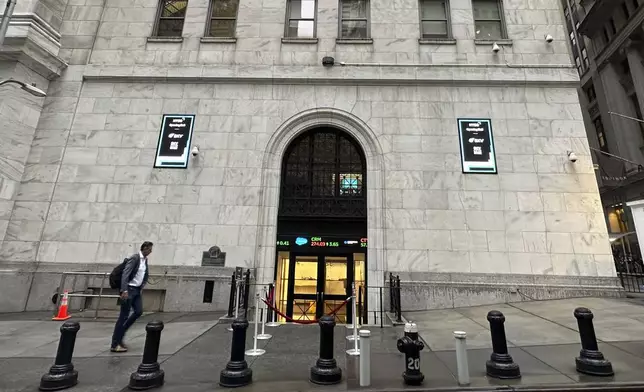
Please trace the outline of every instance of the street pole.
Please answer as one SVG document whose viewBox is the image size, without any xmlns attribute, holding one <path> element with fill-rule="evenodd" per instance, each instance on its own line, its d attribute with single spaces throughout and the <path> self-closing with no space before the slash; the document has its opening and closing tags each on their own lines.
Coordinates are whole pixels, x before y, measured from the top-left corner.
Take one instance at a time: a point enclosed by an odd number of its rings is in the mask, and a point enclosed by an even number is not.
<svg viewBox="0 0 644 392">
<path fill-rule="evenodd" d="M 9 23 L 14 11 L 16 3 L 16 0 L 7 0 L 6 7 L 2 19 L 0 23 L 0 48 L 3 44 L 8 29 Z"/>
</svg>

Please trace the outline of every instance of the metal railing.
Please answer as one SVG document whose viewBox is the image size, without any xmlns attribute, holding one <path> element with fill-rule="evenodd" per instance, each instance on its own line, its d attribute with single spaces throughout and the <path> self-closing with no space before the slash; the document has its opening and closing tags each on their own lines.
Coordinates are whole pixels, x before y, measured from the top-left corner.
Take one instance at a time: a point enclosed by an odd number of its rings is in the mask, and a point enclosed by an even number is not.
<svg viewBox="0 0 644 392">
<path fill-rule="evenodd" d="M 635 293 L 644 293 L 644 273 L 635 273 L 617 272 L 623 287 L 626 292 Z"/>
<path fill-rule="evenodd" d="M 104 294 L 105 283 L 111 272 L 68 271 L 62 273 L 60 283 L 52 301 L 55 305 L 54 311 L 54 315 L 57 314 L 65 287 L 66 280 L 69 276 L 73 276 L 72 287 L 72 291 L 68 291 L 68 297 L 71 298 L 77 297 L 82 298 L 97 298 L 96 305 L 94 311 L 94 319 L 97 319 L 101 301 L 104 298 L 110 298 L 117 299 L 121 297 L 117 294 Z M 98 288 L 98 294 L 90 293 L 86 293 L 87 289 L 82 291 L 73 291 L 76 286 L 77 280 L 80 276 L 101 278 L 101 282 Z M 222 279 L 221 275 L 184 275 L 168 276 L 164 274 L 150 274 L 149 277 L 154 278 L 183 279 L 183 278 L 204 280 L 213 279 Z M 154 285 L 159 282 L 154 282 L 150 279 L 149 285 Z M 108 287 L 107 290 L 112 289 Z"/>
</svg>

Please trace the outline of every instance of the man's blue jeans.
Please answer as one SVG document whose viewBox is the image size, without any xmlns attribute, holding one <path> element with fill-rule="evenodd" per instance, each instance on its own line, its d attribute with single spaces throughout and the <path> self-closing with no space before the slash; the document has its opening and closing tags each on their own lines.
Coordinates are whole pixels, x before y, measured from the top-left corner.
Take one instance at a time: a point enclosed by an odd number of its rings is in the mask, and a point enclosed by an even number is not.
<svg viewBox="0 0 644 392">
<path fill-rule="evenodd" d="M 112 341 L 111 347 L 114 348 L 121 343 L 127 331 L 142 314 L 142 304 L 141 287 L 128 286 L 128 299 L 124 301 L 121 299 L 121 305 L 120 314 L 115 326 Z M 130 314 L 130 309 L 131 307 L 134 313 Z"/>
</svg>

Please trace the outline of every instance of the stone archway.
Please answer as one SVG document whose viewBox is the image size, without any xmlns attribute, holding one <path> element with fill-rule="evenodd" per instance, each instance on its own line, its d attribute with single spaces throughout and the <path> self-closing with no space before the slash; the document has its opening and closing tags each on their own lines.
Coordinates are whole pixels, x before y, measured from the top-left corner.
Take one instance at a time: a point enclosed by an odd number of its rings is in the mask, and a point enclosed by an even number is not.
<svg viewBox="0 0 644 392">
<path fill-rule="evenodd" d="M 366 123 L 351 113 L 332 108 L 317 108 L 301 112 L 286 120 L 273 134 L 267 144 L 262 165 L 261 190 L 255 258 L 255 267 L 257 271 L 257 282 L 267 284 L 273 282 L 276 251 L 276 232 L 282 159 L 287 148 L 296 137 L 302 133 L 317 127 L 333 127 L 348 133 L 359 143 L 365 155 L 367 167 L 367 230 L 369 240 L 367 277 L 370 286 L 384 286 L 385 257 L 385 218 L 383 185 L 384 181 L 384 161 L 382 148 L 375 134 Z"/>
</svg>

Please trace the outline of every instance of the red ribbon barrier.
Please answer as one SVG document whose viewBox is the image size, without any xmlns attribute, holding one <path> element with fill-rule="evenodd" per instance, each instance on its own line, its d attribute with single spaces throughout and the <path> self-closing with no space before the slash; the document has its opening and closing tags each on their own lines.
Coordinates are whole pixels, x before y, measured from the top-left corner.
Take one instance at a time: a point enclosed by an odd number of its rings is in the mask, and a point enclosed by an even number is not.
<svg viewBox="0 0 644 392">
<path fill-rule="evenodd" d="M 288 321 L 299 324 L 303 324 L 305 325 L 318 323 L 319 319 L 313 320 L 296 320 L 286 315 L 273 306 L 263 298 L 262 300 L 265 304 L 279 315 L 284 318 Z M 332 310 L 327 316 L 334 315 L 343 307 L 347 304 L 348 300 L 344 300 L 341 304 Z"/>
</svg>

